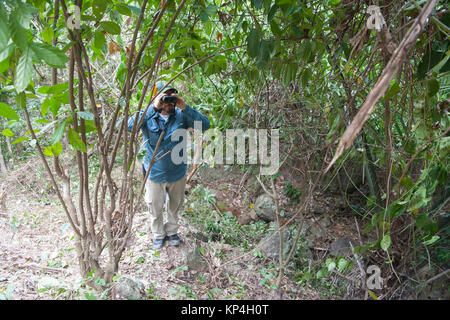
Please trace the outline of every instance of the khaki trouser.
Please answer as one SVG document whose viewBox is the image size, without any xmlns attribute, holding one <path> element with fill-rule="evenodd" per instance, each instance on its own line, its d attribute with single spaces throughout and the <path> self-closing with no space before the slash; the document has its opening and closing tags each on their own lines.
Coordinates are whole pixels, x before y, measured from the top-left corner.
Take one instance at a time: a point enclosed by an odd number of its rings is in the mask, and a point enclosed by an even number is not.
<svg viewBox="0 0 450 320">
<path fill-rule="evenodd" d="M 146 184 L 145 201 L 149 207 L 150 219 L 150 228 L 153 235 L 154 239 L 159 239 L 178 233 L 178 210 L 184 197 L 186 181 L 186 176 L 181 179 L 172 183 L 158 183 L 147 180 Z M 166 207 L 167 211 L 167 222 L 164 224 L 163 217 L 163 209 L 166 199 L 166 191 L 168 195 L 168 203 Z"/>
</svg>

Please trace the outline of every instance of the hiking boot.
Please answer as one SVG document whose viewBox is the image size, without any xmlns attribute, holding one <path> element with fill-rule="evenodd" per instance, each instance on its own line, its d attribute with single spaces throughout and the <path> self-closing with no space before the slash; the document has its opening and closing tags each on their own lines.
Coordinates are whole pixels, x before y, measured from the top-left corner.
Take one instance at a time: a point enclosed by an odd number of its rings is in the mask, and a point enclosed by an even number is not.
<svg viewBox="0 0 450 320">
<path fill-rule="evenodd" d="M 177 234 L 172 235 L 168 236 L 168 238 L 170 245 L 174 246 L 178 246 L 181 242 L 181 240 Z"/>
<path fill-rule="evenodd" d="M 154 239 L 153 242 L 153 250 L 158 250 L 162 248 L 164 244 L 164 238 L 162 239 Z"/>
</svg>

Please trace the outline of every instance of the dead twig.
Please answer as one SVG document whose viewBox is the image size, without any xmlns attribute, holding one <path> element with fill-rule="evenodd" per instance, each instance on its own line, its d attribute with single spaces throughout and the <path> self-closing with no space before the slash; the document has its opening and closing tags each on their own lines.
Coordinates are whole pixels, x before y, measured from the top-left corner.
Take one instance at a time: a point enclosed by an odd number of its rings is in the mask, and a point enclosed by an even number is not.
<svg viewBox="0 0 450 320">
<path fill-rule="evenodd" d="M 403 63 L 410 48 L 414 45 L 416 40 L 422 31 L 427 22 L 428 18 L 438 1 L 436 0 L 430 0 L 424 7 L 412 26 L 407 33 L 393 54 L 374 87 L 372 89 L 362 106 L 351 123 L 347 128 L 341 138 L 338 145 L 337 150 L 332 160 L 324 172 L 327 172 L 336 161 L 340 157 L 344 151 L 350 147 L 366 121 L 369 117 L 380 98 L 384 95 L 388 88 L 391 81 Z"/>
</svg>

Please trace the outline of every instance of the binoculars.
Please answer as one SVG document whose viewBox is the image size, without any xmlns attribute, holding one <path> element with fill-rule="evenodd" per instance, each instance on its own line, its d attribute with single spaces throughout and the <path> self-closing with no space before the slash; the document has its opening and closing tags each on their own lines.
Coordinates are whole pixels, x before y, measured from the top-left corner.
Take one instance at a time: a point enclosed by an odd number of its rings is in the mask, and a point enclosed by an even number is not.
<svg viewBox="0 0 450 320">
<path fill-rule="evenodd" d="M 176 103 L 177 101 L 177 97 L 169 95 L 167 95 L 162 97 L 161 101 L 165 103 Z"/>
</svg>

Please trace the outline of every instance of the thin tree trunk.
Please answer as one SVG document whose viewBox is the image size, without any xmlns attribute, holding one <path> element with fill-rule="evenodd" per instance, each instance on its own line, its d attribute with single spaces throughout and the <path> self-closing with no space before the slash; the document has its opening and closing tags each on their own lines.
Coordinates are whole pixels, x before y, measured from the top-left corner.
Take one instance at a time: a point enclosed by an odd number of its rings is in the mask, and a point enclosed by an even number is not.
<svg viewBox="0 0 450 320">
<path fill-rule="evenodd" d="M 3 156 L 1 147 L 1 143 L 0 146 L 0 174 L 5 175 L 7 174 L 7 170 L 5 162 Z"/>
<path fill-rule="evenodd" d="M 6 137 L 7 146 L 8 150 L 8 151 L 12 156 L 13 152 L 11 142 L 11 137 Z"/>
</svg>

